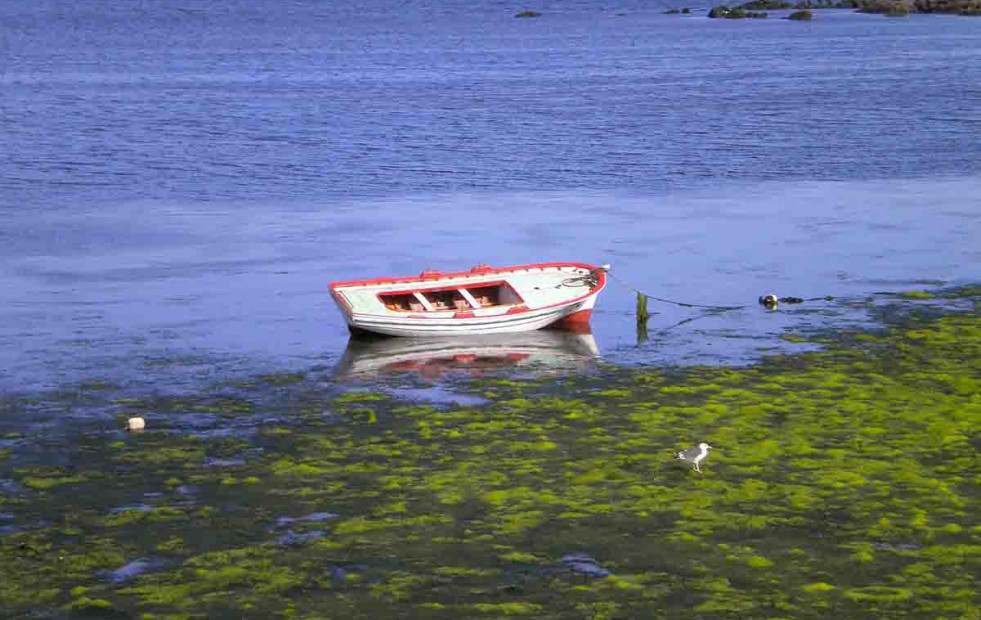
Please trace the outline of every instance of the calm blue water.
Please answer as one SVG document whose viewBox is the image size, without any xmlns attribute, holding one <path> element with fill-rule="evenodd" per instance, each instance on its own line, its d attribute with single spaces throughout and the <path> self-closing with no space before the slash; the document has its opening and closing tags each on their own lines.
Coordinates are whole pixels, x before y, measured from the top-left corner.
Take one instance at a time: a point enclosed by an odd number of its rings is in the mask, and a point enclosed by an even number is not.
<svg viewBox="0 0 981 620">
<path fill-rule="evenodd" d="M 862 321 L 857 309 L 818 304 L 767 314 L 754 305 L 759 294 L 861 298 L 873 292 L 981 280 L 981 20 L 947 16 L 891 18 L 825 10 L 807 25 L 778 19 L 735 21 L 664 15 L 667 6 L 638 2 L 420 3 L 374 0 L 365 3 L 169 0 L 0 2 L 0 389 L 17 391 L 94 379 L 165 387 L 237 372 L 335 363 L 345 351 L 347 333 L 325 290 L 330 280 L 544 260 L 611 262 L 617 277 L 656 296 L 705 304 L 752 304 L 746 310 L 708 317 L 691 309 L 655 305 L 649 341 L 637 345 L 630 288 L 615 284 L 602 296 L 593 324 L 602 358 L 617 364 L 749 359 L 787 328 Z M 514 19 L 514 12 L 532 7 L 545 13 L 539 19 Z"/>
</svg>

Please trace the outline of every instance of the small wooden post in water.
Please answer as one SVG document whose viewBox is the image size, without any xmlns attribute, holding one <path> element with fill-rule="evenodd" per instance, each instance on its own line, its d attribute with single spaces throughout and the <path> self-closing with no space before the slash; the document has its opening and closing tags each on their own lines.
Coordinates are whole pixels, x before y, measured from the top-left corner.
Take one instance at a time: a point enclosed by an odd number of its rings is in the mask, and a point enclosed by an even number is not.
<svg viewBox="0 0 981 620">
<path fill-rule="evenodd" d="M 649 314 L 647 308 L 647 296 L 639 292 L 637 293 L 636 310 L 637 336 L 637 344 L 639 345 L 647 341 L 648 337 L 647 326 L 647 322 L 649 318 Z"/>
<path fill-rule="evenodd" d="M 638 324 L 645 324 L 649 318 L 649 314 L 647 308 L 647 296 L 639 292 L 637 293 L 636 310 L 636 317 Z"/>
</svg>

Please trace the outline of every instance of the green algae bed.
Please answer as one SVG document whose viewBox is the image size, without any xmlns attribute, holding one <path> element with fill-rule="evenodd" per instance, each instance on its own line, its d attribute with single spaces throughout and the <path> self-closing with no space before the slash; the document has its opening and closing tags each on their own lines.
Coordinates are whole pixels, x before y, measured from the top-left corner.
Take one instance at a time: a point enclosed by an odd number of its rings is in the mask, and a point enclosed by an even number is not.
<svg viewBox="0 0 981 620">
<path fill-rule="evenodd" d="M 811 335 L 818 351 L 773 357 L 751 367 L 605 368 L 591 376 L 526 380 L 481 380 L 464 385 L 486 405 L 438 407 L 394 399 L 381 391 L 347 391 L 302 374 L 268 375 L 194 395 L 118 398 L 111 383 L 84 385 L 73 393 L 2 400 L 3 420 L 41 408 L 70 414 L 82 406 L 107 413 L 63 434 L 46 427 L 4 431 L 0 452 L 0 616 L 47 618 L 338 618 L 345 617 L 494 618 L 520 616 L 549 618 L 981 618 L 976 578 L 981 568 L 981 315 L 981 288 L 896 296 L 877 331 Z M 716 447 L 698 474 L 672 458 L 675 452 L 702 440 Z M 130 414 L 148 418 L 147 431 L 127 434 L 118 430 Z"/>
</svg>

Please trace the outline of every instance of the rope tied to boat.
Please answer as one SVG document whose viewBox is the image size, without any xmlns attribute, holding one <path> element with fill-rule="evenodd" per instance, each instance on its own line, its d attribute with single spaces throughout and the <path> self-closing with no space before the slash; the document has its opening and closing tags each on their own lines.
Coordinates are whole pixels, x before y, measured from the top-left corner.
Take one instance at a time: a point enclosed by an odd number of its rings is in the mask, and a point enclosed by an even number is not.
<svg viewBox="0 0 981 620">
<path fill-rule="evenodd" d="M 648 294 L 640 290 L 614 275 L 608 272 L 609 277 L 635 292 L 637 294 L 650 299 L 664 303 L 672 304 L 682 307 L 700 308 L 718 311 L 727 311 L 746 308 L 748 305 L 727 306 L 715 305 L 707 305 L 683 302 L 676 301 L 663 298 Z"/>
<path fill-rule="evenodd" d="M 610 267 L 607 263 L 602 266 L 592 269 L 585 275 L 568 278 L 565 279 L 554 288 L 560 288 L 564 286 L 572 287 L 583 286 L 585 285 L 591 289 L 599 285 L 599 272 L 608 272 Z"/>
<path fill-rule="evenodd" d="M 736 305 L 710 305 L 676 301 L 651 295 L 640 290 L 609 272 L 607 265 L 606 271 L 608 276 L 631 290 L 640 296 L 664 303 L 690 308 L 698 308 L 721 312 L 749 308 L 750 304 Z M 828 296 L 805 299 L 798 297 L 781 297 L 771 294 L 758 297 L 758 304 L 770 309 L 775 309 L 780 303 L 793 304 L 799 304 L 808 301 L 831 301 L 835 298 Z"/>
</svg>

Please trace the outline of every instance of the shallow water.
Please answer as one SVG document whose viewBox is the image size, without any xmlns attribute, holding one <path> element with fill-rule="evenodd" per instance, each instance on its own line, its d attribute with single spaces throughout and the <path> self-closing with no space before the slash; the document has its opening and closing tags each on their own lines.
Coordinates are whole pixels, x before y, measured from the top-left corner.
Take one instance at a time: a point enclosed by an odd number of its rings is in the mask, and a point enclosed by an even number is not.
<svg viewBox="0 0 981 620">
<path fill-rule="evenodd" d="M 950 286 L 981 282 L 980 31 L 976 20 L 934 15 L 897 19 L 820 10 L 811 24 L 676 17 L 641 3 L 565 3 L 527 21 L 502 5 L 280 2 L 61 2 L 0 3 L 0 573 L 0 616 L 81 617 L 489 617 L 977 617 L 980 604 L 971 577 L 978 570 L 978 291 Z M 544 333 L 488 341 L 352 343 L 325 287 L 334 280 L 549 260 L 610 263 L 615 280 L 601 296 L 588 338 Z M 652 300 L 648 330 L 637 332 L 633 290 L 687 304 L 741 306 L 725 312 Z M 701 439 L 716 447 L 699 476 L 672 456 Z M 770 292 L 809 300 L 767 311 L 756 298 Z M 122 432 L 128 416 L 146 417 L 145 433 Z"/>
<path fill-rule="evenodd" d="M 745 184 L 647 197 L 603 192 L 568 192 L 549 194 L 438 196 L 363 202 L 336 212 L 312 208 L 158 209 L 134 224 L 127 208 L 103 209 L 97 214 L 62 213 L 48 216 L 25 212 L 8 219 L 14 228 L 43 230 L 59 239 L 57 256 L 35 247 L 26 252 L 8 252 L 0 271 L 7 282 L 8 302 L 0 310 L 0 384 L 15 391 L 89 380 L 106 380 L 123 385 L 190 387 L 228 375 L 341 363 L 347 344 L 347 329 L 326 293 L 327 281 L 387 274 L 411 274 L 423 268 L 456 269 L 481 262 L 499 265 L 574 258 L 611 263 L 614 280 L 602 295 L 592 322 L 597 349 L 604 361 L 619 364 L 744 362 L 781 343 L 773 338 L 789 328 L 841 326 L 866 320 L 864 309 L 815 301 L 770 312 L 756 305 L 757 296 L 771 292 L 810 299 L 830 296 L 860 302 L 871 294 L 981 278 L 981 218 L 972 197 L 981 194 L 981 181 L 971 176 L 924 180 Z M 694 304 L 747 306 L 734 312 L 716 313 L 651 301 L 648 341 L 637 343 L 631 287 L 661 298 Z M 86 243 L 98 230 L 113 231 L 129 240 L 88 251 Z M 504 204 L 521 216 L 506 226 L 490 225 Z"/>
<path fill-rule="evenodd" d="M 811 334 L 816 352 L 772 358 L 740 369 L 721 366 L 629 368 L 608 365 L 589 375 L 467 378 L 454 386 L 479 402 L 447 405 L 333 383 L 327 371 L 257 376 L 192 393 L 125 399 L 109 386 L 1 401 L 7 449 L 0 450 L 0 566 L 8 577 L 0 586 L 0 609 L 41 617 L 129 616 L 262 618 L 297 612 L 302 617 L 500 617 L 584 618 L 688 615 L 697 618 L 871 616 L 915 618 L 946 614 L 972 618 L 980 608 L 973 577 L 978 565 L 978 417 L 979 293 L 976 287 L 939 294 L 910 293 L 874 310 L 886 330 Z M 16 417 L 39 406 L 66 416 L 98 408 L 112 417 L 102 425 L 83 415 L 75 428 L 60 422 L 30 427 Z M 715 448 L 697 472 L 674 454 L 701 439 Z M 145 432 L 116 430 L 132 414 L 148 418 Z"/>
<path fill-rule="evenodd" d="M 348 336 L 324 289 L 331 280 L 548 260 L 610 262 L 618 279 L 655 296 L 691 303 L 751 306 L 719 317 L 658 303 L 647 343 L 637 347 L 631 290 L 618 282 L 603 294 L 593 324 L 602 359 L 619 364 L 751 360 L 786 328 L 864 320 L 864 314 L 815 304 L 766 314 L 752 305 L 760 294 L 861 299 L 872 292 L 978 280 L 979 196 L 981 37 L 972 19 L 921 15 L 898 21 L 843 11 L 820 11 L 809 25 L 774 19 L 739 22 L 675 16 L 636 2 L 604 7 L 585 2 L 547 8 L 540 19 L 515 20 L 511 9 L 446 3 L 394 8 L 385 0 L 344 7 L 297 0 L 278 5 L 242 0 L 219 7 L 107 1 L 79 5 L 6 3 L 1 9 L 0 127 L 5 138 L 0 166 L 0 389 L 22 391 L 93 380 L 183 390 L 226 376 L 339 362 Z"/>
</svg>

